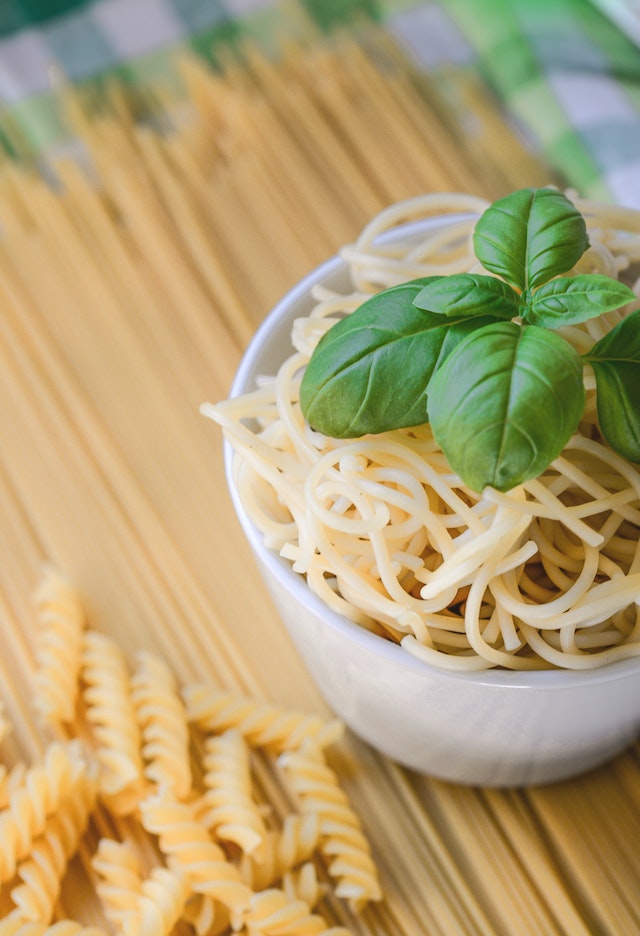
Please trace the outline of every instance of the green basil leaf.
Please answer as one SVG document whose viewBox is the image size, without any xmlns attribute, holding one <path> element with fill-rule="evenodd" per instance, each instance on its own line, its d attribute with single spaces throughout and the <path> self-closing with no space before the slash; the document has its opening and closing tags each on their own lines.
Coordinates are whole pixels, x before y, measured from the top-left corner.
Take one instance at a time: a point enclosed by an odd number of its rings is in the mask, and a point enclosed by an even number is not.
<svg viewBox="0 0 640 936">
<path fill-rule="evenodd" d="M 606 335 L 596 343 L 584 357 L 592 366 L 596 378 L 598 419 L 603 436 L 614 450 L 632 462 L 640 462 L 640 310 L 636 310 L 621 321 Z"/>
<path fill-rule="evenodd" d="M 519 303 L 519 296 L 508 284 L 494 277 L 479 274 L 461 273 L 443 277 L 433 281 L 424 287 L 417 295 L 414 304 L 421 309 L 448 316 L 464 315 L 469 317 L 490 314 L 500 319 L 510 319 L 520 314 Z"/>
<path fill-rule="evenodd" d="M 303 415 L 312 427 L 334 438 L 350 438 L 425 423 L 427 419 L 427 387 L 434 371 L 460 340 L 472 330 L 494 321 L 492 317 L 450 318 L 416 309 L 412 301 L 425 283 L 421 280 L 390 288 L 366 300 L 358 309 L 336 324 L 323 336 L 313 353 L 302 378 L 300 400 Z"/>
<path fill-rule="evenodd" d="M 552 329 L 580 323 L 615 309 L 637 298 L 633 290 L 624 284 L 604 275 L 586 274 L 573 277 L 561 277 L 545 284 L 527 297 L 522 316 L 527 322 Z"/>
<path fill-rule="evenodd" d="M 459 344 L 434 375 L 429 387 L 429 417 L 436 440 L 445 453 L 452 468 L 470 488 L 480 493 L 488 484 L 503 492 L 540 474 L 561 451 L 576 428 L 584 410 L 585 398 L 580 357 L 568 342 L 555 333 L 535 326 L 520 326 L 512 322 L 500 322 L 471 333 Z"/>
<path fill-rule="evenodd" d="M 495 202 L 485 211 L 476 224 L 473 239 L 476 256 L 486 269 L 500 276 L 513 286 L 522 290 L 535 288 L 553 277 L 570 270 L 588 247 L 588 240 L 585 223 L 581 214 L 563 194 L 553 189 L 541 188 L 530 188 L 517 191 Z"/>
</svg>

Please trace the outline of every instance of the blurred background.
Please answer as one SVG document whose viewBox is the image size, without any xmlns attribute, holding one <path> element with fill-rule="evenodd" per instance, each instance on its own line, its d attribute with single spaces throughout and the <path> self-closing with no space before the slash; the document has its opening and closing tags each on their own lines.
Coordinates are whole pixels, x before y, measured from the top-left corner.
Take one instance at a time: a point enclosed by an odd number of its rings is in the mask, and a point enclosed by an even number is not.
<svg viewBox="0 0 640 936">
<path fill-rule="evenodd" d="M 640 206 L 640 53 L 635 43 L 640 37 L 640 6 L 636 0 L 333 0 L 20 0 L 5 0 L 0 5 L 0 94 L 4 107 L 1 132 L 6 153 L 56 152 L 68 140 L 68 127 L 53 86 L 61 75 L 82 87 L 97 88 L 115 80 L 138 92 L 138 112 L 149 110 L 151 95 L 181 95 L 175 57 L 188 51 L 216 67 L 249 39 L 271 57 L 278 57 L 287 41 L 307 42 L 316 34 L 334 34 L 340 30 L 361 31 L 365 20 L 379 25 L 403 50 L 426 83 L 421 90 L 435 98 L 451 129 L 473 144 L 478 121 L 506 119 L 528 149 L 581 194 L 609 198 L 628 205 Z"/>
</svg>

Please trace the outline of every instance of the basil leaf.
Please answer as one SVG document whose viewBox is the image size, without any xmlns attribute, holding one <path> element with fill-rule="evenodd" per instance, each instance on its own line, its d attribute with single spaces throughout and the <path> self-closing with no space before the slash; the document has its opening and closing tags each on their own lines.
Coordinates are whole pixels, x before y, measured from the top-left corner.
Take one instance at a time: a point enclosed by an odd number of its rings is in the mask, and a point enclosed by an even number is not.
<svg viewBox="0 0 640 936">
<path fill-rule="evenodd" d="M 480 493 L 488 484 L 503 492 L 540 474 L 561 451 L 576 428 L 583 413 L 585 398 L 580 357 L 568 342 L 553 332 L 534 326 L 520 326 L 512 322 L 499 322 L 472 333 L 461 342 L 437 371 L 429 386 L 429 417 L 436 440 L 445 453 L 452 468 L 470 488 Z"/>
<path fill-rule="evenodd" d="M 413 300 L 424 284 L 423 280 L 390 288 L 368 299 L 355 311 L 334 325 L 321 339 L 311 357 L 301 381 L 300 400 L 303 415 L 312 427 L 334 438 L 354 438 L 365 434 L 422 424 L 427 421 L 427 386 L 436 367 L 470 331 L 496 320 L 486 316 L 472 319 L 450 318 L 419 310 L 413 305 Z"/>
<path fill-rule="evenodd" d="M 523 311 L 523 317 L 527 322 L 552 329 L 580 323 L 604 313 L 611 311 L 637 298 L 633 290 L 624 284 L 604 275 L 585 274 L 574 277 L 561 277 L 543 285 L 526 299 Z"/>
<path fill-rule="evenodd" d="M 588 247 L 586 226 L 581 214 L 563 194 L 553 189 L 528 188 L 517 191 L 495 202 L 485 211 L 476 224 L 473 239 L 476 256 L 486 269 L 500 276 L 513 286 L 522 290 L 535 288 L 555 276 L 570 270 Z"/>
<path fill-rule="evenodd" d="M 631 461 L 640 462 L 640 310 L 636 310 L 620 322 L 606 335 L 596 343 L 588 353 L 582 357 L 592 365 L 596 379 L 598 419 L 603 436 L 615 451 Z"/>
<path fill-rule="evenodd" d="M 445 315 L 464 315 L 468 317 L 490 314 L 500 319 L 510 319 L 520 314 L 519 305 L 519 296 L 508 284 L 494 277 L 479 274 L 461 273 L 439 278 L 426 285 L 417 295 L 414 303 L 418 308 Z"/>
</svg>

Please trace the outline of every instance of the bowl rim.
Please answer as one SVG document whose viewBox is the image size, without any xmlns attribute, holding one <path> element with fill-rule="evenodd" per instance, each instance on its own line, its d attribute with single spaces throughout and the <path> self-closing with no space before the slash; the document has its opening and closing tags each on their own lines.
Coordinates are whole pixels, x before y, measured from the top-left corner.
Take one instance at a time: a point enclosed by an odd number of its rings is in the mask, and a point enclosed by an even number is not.
<svg viewBox="0 0 640 936">
<path fill-rule="evenodd" d="M 463 681 L 498 689 L 567 690 L 591 684 L 597 685 L 640 674 L 640 655 L 605 663 L 597 667 L 583 670 L 571 669 L 510 670 L 497 668 L 469 671 L 459 671 L 436 666 L 418 658 L 400 645 L 371 632 L 328 607 L 307 585 L 303 575 L 294 571 L 289 562 L 265 546 L 260 532 L 246 514 L 232 477 L 233 448 L 225 438 L 223 445 L 225 472 L 231 497 L 242 528 L 256 555 L 276 580 L 302 604 L 347 640 L 357 643 L 370 652 L 388 659 L 393 665 L 434 679 Z M 281 331 L 294 306 L 308 298 L 312 287 L 345 268 L 346 264 L 339 253 L 314 268 L 286 292 L 261 322 L 243 353 L 229 392 L 230 399 L 250 389 L 250 380 L 262 355 L 266 339 Z M 412 222 L 400 226 L 391 233 L 391 237 L 410 231 L 423 230 L 433 219 L 424 222 Z M 290 327 L 285 336 L 290 339 Z"/>
</svg>

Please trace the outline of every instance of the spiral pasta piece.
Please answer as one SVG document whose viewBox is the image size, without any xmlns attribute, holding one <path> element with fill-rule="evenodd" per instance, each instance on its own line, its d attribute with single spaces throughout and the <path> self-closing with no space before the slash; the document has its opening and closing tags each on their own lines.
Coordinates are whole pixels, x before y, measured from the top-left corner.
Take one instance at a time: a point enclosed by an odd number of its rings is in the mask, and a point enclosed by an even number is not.
<svg viewBox="0 0 640 936">
<path fill-rule="evenodd" d="M 100 765 L 99 790 L 102 797 L 108 800 L 111 809 L 118 814 L 133 812 L 144 789 L 143 766 L 141 750 L 141 737 L 131 693 L 129 673 L 123 652 L 111 638 L 94 631 L 87 631 L 84 639 L 82 676 L 85 684 L 84 693 L 87 719 L 92 726 L 94 737 L 98 745 L 96 755 Z"/>
<path fill-rule="evenodd" d="M 22 785 L 27 772 L 27 766 L 24 762 L 19 761 L 9 769 L 4 765 L 0 765 L 0 810 L 4 810 L 9 805 L 11 797 L 14 791 Z"/>
<path fill-rule="evenodd" d="M 57 725 L 72 722 L 75 714 L 81 665 L 82 637 L 85 624 L 85 613 L 78 594 L 66 579 L 52 566 L 47 566 L 34 596 L 36 620 L 39 627 L 39 637 L 36 652 L 38 666 L 35 683 L 34 702 L 35 708 L 45 721 Z"/>
<path fill-rule="evenodd" d="M 187 876 L 179 869 L 172 869 L 157 866 L 142 883 L 140 892 L 136 898 L 134 907 L 123 916 L 122 931 L 123 936 L 168 936 L 182 916 L 189 894 L 189 885 Z"/>
<path fill-rule="evenodd" d="M 257 856 L 243 856 L 240 866 L 244 879 L 256 891 L 265 889 L 282 879 L 283 875 L 310 859 L 314 853 L 319 842 L 320 822 L 317 814 L 309 813 L 300 815 L 291 813 L 285 817 L 281 830 L 269 830 L 265 838 L 264 844 Z"/>
<path fill-rule="evenodd" d="M 120 842 L 104 837 L 99 843 L 91 864 L 100 877 L 96 887 L 106 917 L 116 930 L 126 936 L 161 936 L 171 931 L 182 915 L 190 894 L 187 879 L 181 870 L 156 867 L 146 879 L 143 875 L 140 860 L 137 853 L 128 842 Z"/>
<path fill-rule="evenodd" d="M 336 774 L 326 762 L 318 749 L 308 743 L 299 750 L 285 753 L 280 756 L 279 763 L 294 794 L 297 798 L 302 811 L 316 813 L 320 821 L 320 852 L 329 859 L 328 872 L 337 882 L 335 892 L 337 896 L 347 899 L 354 910 L 358 911 L 369 901 L 382 900 L 380 884 L 368 841 L 363 833 L 359 819 L 350 804 L 346 793 L 339 785 Z"/>
<path fill-rule="evenodd" d="M 129 843 L 121 842 L 108 838 L 101 838 L 91 861 L 92 866 L 98 877 L 96 891 L 100 899 L 105 917 L 116 929 L 122 926 L 123 921 L 127 914 L 135 908 L 137 898 L 141 891 L 143 877 L 141 864 L 136 852 Z"/>
<path fill-rule="evenodd" d="M 312 913 L 307 903 L 302 900 L 291 900 L 282 889 L 272 888 L 254 894 L 251 898 L 248 906 L 243 915 L 242 920 L 249 933 L 264 936 L 325 936 L 330 930 L 325 919 L 319 915 Z M 343 930 L 344 934 L 348 935 L 348 930 Z"/>
<path fill-rule="evenodd" d="M 81 838 L 87 826 L 96 796 L 96 784 L 89 775 L 85 776 L 74 792 L 64 800 L 54 816 L 48 819 L 43 833 L 32 846 L 29 857 L 18 865 L 17 876 L 21 882 L 11 889 L 11 898 L 19 913 L 25 921 L 50 923 L 60 891 L 61 882 L 69 860 L 77 849 Z"/>
<path fill-rule="evenodd" d="M 258 805 L 253 798 L 249 747 L 239 730 L 231 729 L 220 734 L 207 737 L 205 741 L 203 762 L 205 771 L 204 780 L 206 789 L 203 799 L 206 812 L 202 819 L 208 827 L 214 830 L 219 839 L 237 844 L 244 853 L 250 854 L 260 847 L 265 838 L 266 831 Z"/>
<path fill-rule="evenodd" d="M 230 928 L 230 914 L 228 908 L 221 904 L 214 901 L 211 897 L 201 894 L 191 894 L 185 906 L 182 918 L 192 926 L 197 936 L 217 936 Z"/>
<path fill-rule="evenodd" d="M 302 899 L 312 910 L 322 898 L 326 889 L 319 880 L 315 863 L 308 861 L 298 868 L 287 871 L 282 877 L 282 889 L 291 901 Z"/>
<path fill-rule="evenodd" d="M 251 894 L 251 890 L 243 880 L 238 869 L 228 861 L 221 847 L 212 840 L 207 830 L 199 819 L 197 804 L 177 801 L 164 789 L 145 798 L 140 804 L 143 828 L 158 836 L 161 851 L 174 866 L 182 869 L 189 879 L 194 891 L 211 897 L 234 911 L 245 906 Z"/>
<path fill-rule="evenodd" d="M 78 743 L 63 744 L 53 741 L 46 750 L 43 762 L 26 770 L 19 783 L 10 791 L 8 805 L 0 814 L 0 882 L 10 880 L 15 874 L 17 863 L 28 855 L 34 840 L 45 830 L 48 819 L 56 813 L 62 802 L 80 783 L 86 771 L 86 764 L 81 755 Z"/>
<path fill-rule="evenodd" d="M 323 747 L 337 740 L 343 733 L 343 724 L 336 719 L 327 720 L 315 715 L 303 714 L 234 693 L 216 690 L 204 684 L 190 684 L 183 689 L 188 718 L 207 732 L 221 733 L 231 728 L 236 728 L 243 734 L 251 746 L 266 748 L 274 753 L 297 748 L 307 739 L 312 738 L 318 747 Z"/>
<path fill-rule="evenodd" d="M 142 734 L 142 755 L 146 764 L 144 770 L 145 776 L 155 784 L 169 787 L 178 799 L 188 798 L 192 784 L 189 754 L 189 732 L 184 703 L 178 693 L 176 679 L 166 662 L 159 657 L 147 652 L 139 653 L 137 667 L 131 679 L 132 697 Z"/>
</svg>

